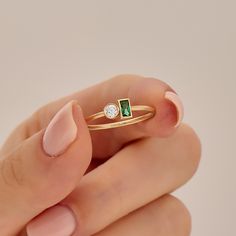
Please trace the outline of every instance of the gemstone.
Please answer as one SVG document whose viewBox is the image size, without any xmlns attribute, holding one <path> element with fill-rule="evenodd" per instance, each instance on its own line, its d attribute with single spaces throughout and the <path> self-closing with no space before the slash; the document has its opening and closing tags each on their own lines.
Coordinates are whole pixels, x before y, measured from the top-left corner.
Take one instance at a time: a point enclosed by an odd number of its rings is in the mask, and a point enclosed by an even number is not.
<svg viewBox="0 0 236 236">
<path fill-rule="evenodd" d="M 118 100 L 120 108 L 121 114 L 121 118 L 128 118 L 132 117 L 132 113 L 131 109 L 130 100 L 128 99 L 120 99 L 122 100 Z"/>
<path fill-rule="evenodd" d="M 104 108 L 104 112 L 105 116 L 109 119 L 112 119 L 116 118 L 119 113 L 119 108 L 116 104 L 110 103 L 111 104 L 107 104 Z"/>
</svg>

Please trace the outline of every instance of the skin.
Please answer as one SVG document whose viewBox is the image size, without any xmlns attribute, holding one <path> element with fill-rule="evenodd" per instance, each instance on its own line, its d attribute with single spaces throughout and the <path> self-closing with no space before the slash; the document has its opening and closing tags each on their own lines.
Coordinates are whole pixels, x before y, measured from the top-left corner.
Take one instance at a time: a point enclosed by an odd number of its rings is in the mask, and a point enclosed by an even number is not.
<svg viewBox="0 0 236 236">
<path fill-rule="evenodd" d="M 175 106 L 163 98 L 166 91 L 174 91 L 168 85 L 156 79 L 132 75 L 121 75 L 84 90 L 60 99 L 42 107 L 15 129 L 0 150 L 0 235 L 26 235 L 25 226 L 31 221 L 36 219 L 45 210 L 58 204 L 66 205 L 73 210 L 79 227 L 74 233 L 75 236 L 106 236 L 110 235 L 137 236 L 141 235 L 154 236 L 189 236 L 191 229 L 191 219 L 190 214 L 182 202 L 169 194 L 187 182 L 197 170 L 201 154 L 200 141 L 192 128 L 185 124 L 175 127 L 177 120 L 177 114 Z M 155 107 L 158 113 L 150 120 L 122 128 L 89 132 L 84 117 L 99 111 L 108 103 L 128 96 L 134 104 L 145 104 Z M 80 137 L 71 145 L 63 156 L 55 160 L 48 158 L 46 153 L 42 151 L 42 138 L 46 128 L 53 117 L 61 107 L 71 100 L 74 109 L 78 102 L 81 109 L 75 114 L 80 121 L 78 127 Z"/>
</svg>

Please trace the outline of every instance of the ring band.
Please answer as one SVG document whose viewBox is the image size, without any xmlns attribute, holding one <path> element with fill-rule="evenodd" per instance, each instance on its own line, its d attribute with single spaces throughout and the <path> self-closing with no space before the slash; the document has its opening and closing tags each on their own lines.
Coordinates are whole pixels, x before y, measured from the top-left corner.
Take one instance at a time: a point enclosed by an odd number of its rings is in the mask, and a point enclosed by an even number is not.
<svg viewBox="0 0 236 236">
<path fill-rule="evenodd" d="M 106 105 L 102 111 L 91 115 L 86 118 L 87 123 L 100 118 L 105 117 L 111 120 L 115 120 L 120 113 L 120 121 L 110 122 L 112 123 L 94 124 L 88 124 L 89 131 L 90 130 L 100 130 L 121 127 L 138 123 L 149 119 L 153 117 L 155 113 L 155 109 L 153 107 L 145 105 L 137 105 L 131 106 L 130 104 L 130 100 L 129 98 L 125 98 L 123 99 L 119 99 L 118 102 L 118 106 L 114 103 L 110 103 Z M 135 117 L 134 118 L 132 113 L 136 111 L 145 111 L 145 114 Z"/>
</svg>

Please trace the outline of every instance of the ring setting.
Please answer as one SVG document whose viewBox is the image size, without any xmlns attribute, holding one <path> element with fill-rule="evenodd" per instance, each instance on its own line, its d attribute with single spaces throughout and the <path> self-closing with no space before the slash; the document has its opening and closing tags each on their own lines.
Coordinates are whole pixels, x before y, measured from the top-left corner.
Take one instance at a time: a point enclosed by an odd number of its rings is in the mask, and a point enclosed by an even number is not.
<svg viewBox="0 0 236 236">
<path fill-rule="evenodd" d="M 139 122 L 144 121 L 153 117 L 155 113 L 155 109 L 153 107 L 145 105 L 137 105 L 131 106 L 131 103 L 129 98 L 122 98 L 124 99 L 119 99 L 117 100 L 117 104 L 115 103 L 108 103 L 103 109 L 103 111 L 93 114 L 86 118 L 87 123 L 94 120 L 104 117 L 110 120 L 114 120 L 118 119 L 119 114 L 120 115 L 120 119 L 121 120 L 108 123 L 98 124 L 88 124 L 89 131 L 90 130 L 99 130 L 115 128 L 135 124 Z M 145 114 L 134 117 L 132 113 L 136 111 L 143 111 L 146 113 Z"/>
<path fill-rule="evenodd" d="M 130 103 L 130 99 L 128 98 L 124 98 L 126 99 L 119 99 L 118 102 L 119 106 L 118 106 L 114 103 L 110 103 L 105 106 L 104 108 L 104 112 L 105 116 L 109 119 L 115 119 L 120 113 L 120 118 L 123 119 L 131 118 L 133 117 L 132 113 L 132 109 Z"/>
<path fill-rule="evenodd" d="M 104 113 L 106 117 L 106 118 L 110 119 L 114 119 L 118 116 L 120 111 L 119 112 L 119 108 L 116 104 L 112 103 L 107 104 L 104 108 Z"/>
</svg>

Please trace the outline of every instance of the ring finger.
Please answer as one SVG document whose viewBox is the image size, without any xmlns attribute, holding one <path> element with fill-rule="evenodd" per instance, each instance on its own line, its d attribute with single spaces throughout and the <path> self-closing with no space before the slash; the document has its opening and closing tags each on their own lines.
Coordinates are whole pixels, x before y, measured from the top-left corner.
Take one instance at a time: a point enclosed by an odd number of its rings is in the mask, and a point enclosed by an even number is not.
<svg viewBox="0 0 236 236">
<path fill-rule="evenodd" d="M 142 235 L 149 236 L 189 236 L 191 229 L 191 218 L 189 213 L 185 206 L 177 199 L 170 195 L 166 195 L 135 211 L 112 224 L 102 231 L 94 235 L 95 236 L 144 236 Z"/>
</svg>

